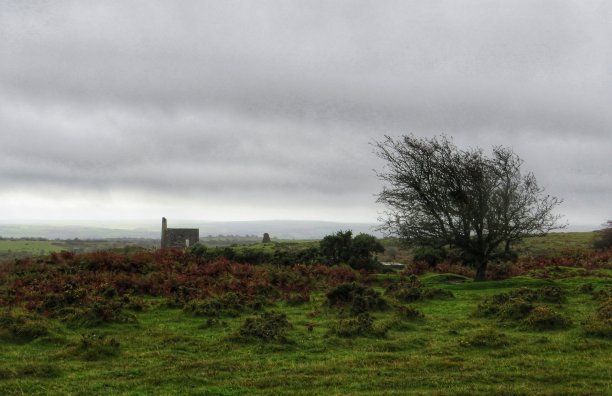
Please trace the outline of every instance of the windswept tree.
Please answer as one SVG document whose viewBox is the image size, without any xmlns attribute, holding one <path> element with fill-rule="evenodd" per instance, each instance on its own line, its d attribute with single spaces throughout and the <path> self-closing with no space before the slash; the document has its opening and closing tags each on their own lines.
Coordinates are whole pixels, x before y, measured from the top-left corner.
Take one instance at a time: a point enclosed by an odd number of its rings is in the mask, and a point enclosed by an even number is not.
<svg viewBox="0 0 612 396">
<path fill-rule="evenodd" d="M 557 198 L 544 194 L 544 189 L 538 186 L 533 173 L 522 174 L 520 169 L 523 162 L 510 148 L 495 147 L 489 157 L 480 148 L 460 149 L 447 137 L 421 138 L 409 135 L 396 140 L 388 136 L 382 141 L 374 143 L 376 154 L 387 163 L 377 175 L 386 184 L 377 201 L 387 206 L 381 229 L 388 234 L 398 236 L 409 245 L 438 247 L 450 246 L 462 249 L 467 262 L 476 268 L 476 280 L 484 280 L 489 260 L 501 252 L 510 253 L 512 245 L 526 236 L 542 235 L 554 229 L 563 228 L 557 224 L 560 217 L 552 212 L 562 201 Z"/>
</svg>

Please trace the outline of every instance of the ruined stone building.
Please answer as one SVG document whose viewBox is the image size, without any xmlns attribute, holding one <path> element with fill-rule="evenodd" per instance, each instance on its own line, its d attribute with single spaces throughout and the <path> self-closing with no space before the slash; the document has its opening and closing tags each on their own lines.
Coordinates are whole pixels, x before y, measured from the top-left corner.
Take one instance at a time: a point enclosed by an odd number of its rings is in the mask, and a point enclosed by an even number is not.
<svg viewBox="0 0 612 396">
<path fill-rule="evenodd" d="M 164 216 L 162 219 L 161 244 L 161 248 L 175 248 L 188 247 L 196 244 L 199 240 L 199 229 L 195 228 L 167 228 L 167 221 Z"/>
</svg>

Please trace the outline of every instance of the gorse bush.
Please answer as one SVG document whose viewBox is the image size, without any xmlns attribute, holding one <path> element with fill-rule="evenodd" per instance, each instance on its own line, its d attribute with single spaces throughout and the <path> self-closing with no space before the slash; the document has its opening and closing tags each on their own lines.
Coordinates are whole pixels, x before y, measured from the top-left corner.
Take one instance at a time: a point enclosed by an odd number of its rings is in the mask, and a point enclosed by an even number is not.
<svg viewBox="0 0 612 396">
<path fill-rule="evenodd" d="M 328 306 L 338 308 L 348 308 L 352 314 L 359 314 L 370 311 L 380 311 L 388 308 L 387 301 L 376 291 L 370 288 L 354 283 L 349 283 L 341 284 L 330 290 L 326 295 L 327 302 Z"/>
<path fill-rule="evenodd" d="M 493 317 L 505 320 L 509 320 L 520 321 L 523 327 L 544 330 L 558 328 L 563 328 L 569 326 L 570 321 L 549 307 L 540 305 L 542 303 L 550 303 L 561 304 L 566 298 L 563 290 L 555 286 L 547 286 L 535 290 L 524 288 L 517 289 L 507 293 L 500 294 L 487 298 L 478 305 L 476 312 L 477 316 Z"/>
<path fill-rule="evenodd" d="M 237 332 L 230 338 L 237 341 L 244 341 L 255 340 L 267 342 L 275 341 L 284 343 L 288 341 L 286 334 L 288 330 L 292 327 L 285 314 L 271 311 L 263 313 L 256 317 L 247 318 Z"/>
<path fill-rule="evenodd" d="M 507 293 L 500 294 L 487 298 L 478 305 L 477 312 L 480 316 L 498 317 L 504 319 L 523 319 L 528 315 L 538 302 L 561 304 L 566 298 L 565 292 L 557 286 L 546 286 L 539 289 L 518 288 Z"/>
</svg>

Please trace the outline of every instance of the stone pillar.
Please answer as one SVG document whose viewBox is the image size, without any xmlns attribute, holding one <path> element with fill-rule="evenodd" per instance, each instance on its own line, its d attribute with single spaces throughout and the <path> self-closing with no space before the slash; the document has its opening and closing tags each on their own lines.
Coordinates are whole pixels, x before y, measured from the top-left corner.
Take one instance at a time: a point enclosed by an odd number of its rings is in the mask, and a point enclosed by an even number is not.
<svg viewBox="0 0 612 396">
<path fill-rule="evenodd" d="M 167 221 L 165 217 L 162 217 L 162 221 L 161 240 L 161 248 L 163 249 L 168 247 L 167 234 Z"/>
</svg>

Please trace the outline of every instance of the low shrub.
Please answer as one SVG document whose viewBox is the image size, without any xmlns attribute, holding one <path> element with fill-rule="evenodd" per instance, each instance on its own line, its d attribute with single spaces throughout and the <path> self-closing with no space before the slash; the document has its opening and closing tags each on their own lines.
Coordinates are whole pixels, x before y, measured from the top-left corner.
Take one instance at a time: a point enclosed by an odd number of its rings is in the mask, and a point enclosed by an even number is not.
<svg viewBox="0 0 612 396">
<path fill-rule="evenodd" d="M 454 297 L 451 291 L 443 289 L 426 287 L 420 282 L 416 276 L 412 275 L 410 277 L 401 279 L 401 280 L 388 286 L 384 293 L 391 296 L 402 302 L 408 303 L 428 299 L 446 299 Z"/>
<path fill-rule="evenodd" d="M 136 316 L 132 313 L 126 311 L 126 302 L 122 299 L 116 298 L 112 299 L 100 298 L 96 298 L 84 307 L 69 307 L 59 310 L 55 315 L 62 321 L 75 326 L 93 327 L 108 323 L 131 323 L 136 322 Z"/>
<path fill-rule="evenodd" d="M 398 306 L 397 309 L 397 316 L 402 320 L 415 320 L 424 318 L 424 314 L 420 311 L 417 309 L 411 306 Z"/>
<path fill-rule="evenodd" d="M 326 294 L 327 302 L 330 307 L 346 307 L 350 308 L 350 312 L 355 315 L 370 311 L 378 311 L 388 309 L 387 301 L 376 291 L 370 288 L 352 282 L 338 285 Z"/>
<path fill-rule="evenodd" d="M 524 288 L 515 289 L 507 293 L 503 293 L 484 299 L 478 306 L 476 312 L 477 316 L 496 317 L 503 319 L 521 320 L 526 318 L 535 307 L 537 302 L 543 302 L 561 304 L 566 298 L 563 290 L 555 286 L 547 286 L 535 290 Z"/>
<path fill-rule="evenodd" d="M 116 356 L 120 353 L 120 343 L 115 338 L 107 337 L 104 335 L 99 335 L 91 333 L 89 334 L 83 334 L 79 342 L 74 349 L 76 354 L 85 360 L 89 360 L 91 361 Z"/>
<path fill-rule="evenodd" d="M 256 317 L 250 317 L 246 319 L 238 331 L 230 339 L 237 341 L 244 341 L 255 340 L 267 342 L 272 342 L 272 341 L 284 343 L 288 341 L 286 336 L 287 330 L 292 327 L 284 313 L 272 312 L 263 313 Z"/>
<path fill-rule="evenodd" d="M 45 336 L 49 334 L 49 327 L 44 319 L 31 314 L 17 313 L 7 311 L 0 316 L 0 330 L 6 338 L 12 339 L 18 341 L 26 342 L 31 341 L 37 338 Z"/>
<path fill-rule="evenodd" d="M 583 325 L 584 332 L 588 335 L 604 337 L 612 337 L 612 299 L 608 299 L 599 306 L 596 312 L 587 319 Z"/>
<path fill-rule="evenodd" d="M 437 248 L 429 246 L 418 246 L 413 249 L 413 262 L 427 262 L 428 266 L 433 267 L 437 264 L 442 262 L 446 257 L 446 251 L 442 248 Z"/>
<path fill-rule="evenodd" d="M 479 329 L 467 335 L 459 341 L 460 345 L 467 347 L 483 347 L 498 348 L 507 346 L 510 344 L 510 340 L 505 334 L 490 328 L 485 329 Z"/>
<path fill-rule="evenodd" d="M 194 300 L 187 303 L 183 309 L 186 312 L 195 316 L 216 317 L 225 316 L 236 317 L 247 310 L 247 308 L 238 294 L 230 292 L 223 295 L 214 297 L 208 300 Z"/>
<path fill-rule="evenodd" d="M 360 336 L 369 337 L 382 337 L 386 334 L 387 328 L 384 326 L 380 326 L 376 325 L 373 318 L 369 313 L 365 312 L 360 314 L 353 318 L 349 318 L 341 319 L 333 323 L 332 327 L 330 329 L 330 333 L 340 337 L 348 338 Z"/>
<path fill-rule="evenodd" d="M 539 330 L 546 330 L 566 328 L 570 325 L 571 321 L 559 313 L 548 307 L 544 306 L 535 306 L 521 322 L 524 327 Z"/>
</svg>

